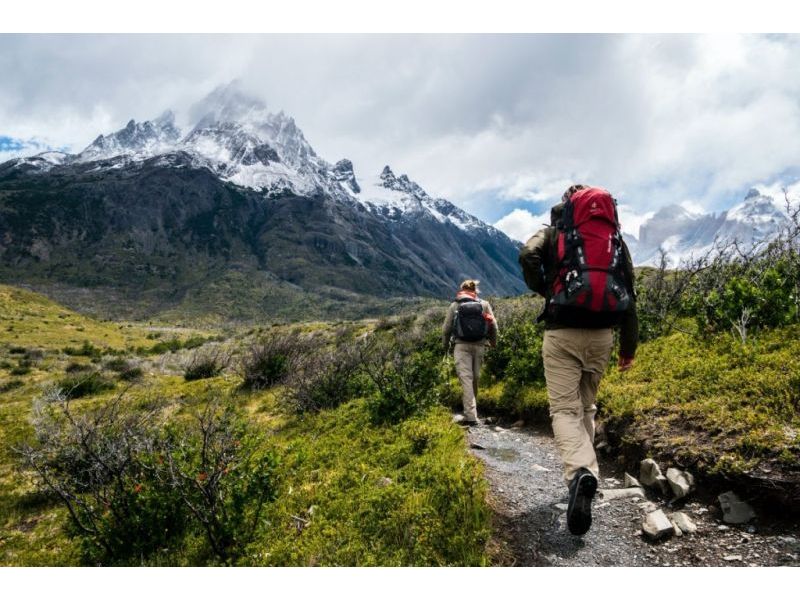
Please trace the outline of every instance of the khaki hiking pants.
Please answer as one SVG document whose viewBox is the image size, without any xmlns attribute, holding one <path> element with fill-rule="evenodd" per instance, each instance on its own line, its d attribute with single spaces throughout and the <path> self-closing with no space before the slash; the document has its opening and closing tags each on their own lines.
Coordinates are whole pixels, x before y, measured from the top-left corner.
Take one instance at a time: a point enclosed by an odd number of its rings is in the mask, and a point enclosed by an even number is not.
<svg viewBox="0 0 800 600">
<path fill-rule="evenodd" d="M 613 329 L 588 329 L 566 328 L 545 331 L 542 352 L 553 430 L 556 444 L 565 468 L 564 476 L 568 483 L 581 467 L 587 468 L 598 478 L 599 472 L 594 446 L 594 419 L 596 411 L 595 399 L 600 381 L 608 363 L 613 343 Z"/>
<path fill-rule="evenodd" d="M 460 342 L 456 341 L 454 349 L 454 356 L 456 372 L 462 387 L 462 397 L 465 419 L 473 421 L 477 420 L 477 410 L 478 380 L 485 348 L 485 342 Z"/>
</svg>

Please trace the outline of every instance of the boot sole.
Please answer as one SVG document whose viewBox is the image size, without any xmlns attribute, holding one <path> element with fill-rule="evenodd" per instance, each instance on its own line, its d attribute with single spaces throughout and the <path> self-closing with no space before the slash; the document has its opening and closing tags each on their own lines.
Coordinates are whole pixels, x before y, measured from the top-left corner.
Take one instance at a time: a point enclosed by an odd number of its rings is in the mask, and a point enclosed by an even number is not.
<svg viewBox="0 0 800 600">
<path fill-rule="evenodd" d="M 574 498 L 569 506 L 567 518 L 567 523 L 569 531 L 574 535 L 583 535 L 590 529 L 592 521 L 591 508 L 591 504 L 597 489 L 597 479 L 591 474 L 585 473 L 581 475 L 577 485 L 577 490 Z"/>
</svg>

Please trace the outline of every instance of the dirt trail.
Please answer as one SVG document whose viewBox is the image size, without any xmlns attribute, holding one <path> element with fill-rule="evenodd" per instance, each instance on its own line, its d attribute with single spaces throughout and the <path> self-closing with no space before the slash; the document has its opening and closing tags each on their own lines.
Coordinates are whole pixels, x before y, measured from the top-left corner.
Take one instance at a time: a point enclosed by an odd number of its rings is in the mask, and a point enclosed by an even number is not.
<svg viewBox="0 0 800 600">
<path fill-rule="evenodd" d="M 566 528 L 567 489 L 562 477 L 561 464 L 549 429 L 507 428 L 485 424 L 469 428 L 468 437 L 473 453 L 483 461 L 491 492 L 490 500 L 495 512 L 495 526 L 501 564 L 527 566 L 800 566 L 800 524 L 758 519 L 745 526 L 726 526 L 719 518 L 719 512 L 712 500 L 700 501 L 690 496 L 687 502 L 673 506 L 648 490 L 646 499 L 630 498 L 607 500 L 599 493 L 594 502 L 592 529 L 582 538 L 571 535 Z M 680 510 L 687 514 L 698 527 L 697 532 L 653 543 L 646 540 L 641 532 L 643 515 L 654 508 L 651 503 L 669 513 Z M 601 461 L 600 489 L 622 488 L 624 474 L 611 463 Z"/>
</svg>

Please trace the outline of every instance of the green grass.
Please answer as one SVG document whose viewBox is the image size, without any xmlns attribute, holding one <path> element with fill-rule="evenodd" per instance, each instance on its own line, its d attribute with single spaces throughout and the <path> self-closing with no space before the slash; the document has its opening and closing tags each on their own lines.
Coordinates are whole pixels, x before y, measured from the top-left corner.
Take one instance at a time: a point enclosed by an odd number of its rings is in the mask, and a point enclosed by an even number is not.
<svg viewBox="0 0 800 600">
<path fill-rule="evenodd" d="M 180 361 L 195 350 L 162 345 L 163 354 L 136 354 L 136 348 L 150 348 L 164 340 L 208 337 L 208 332 L 167 330 L 163 333 L 142 325 L 98 321 L 76 314 L 34 293 L 0 285 L 0 429 L 0 565 L 80 565 L 80 547 L 66 534 L 67 512 L 57 500 L 37 490 L 33 477 L 17 470 L 13 448 L 32 435 L 30 420 L 33 401 L 47 384 L 82 378 L 96 371 L 112 381 L 126 362 L 142 366 L 142 378 L 133 385 L 117 380 L 113 389 L 90 385 L 73 403 L 78 410 L 101 406 L 120 392 L 138 398 L 161 397 L 180 402 L 172 416 L 182 420 L 211 393 L 222 394 L 247 416 L 252 425 L 266 433 L 265 442 L 279 458 L 279 496 L 264 513 L 264 521 L 255 541 L 248 547 L 241 564 L 258 565 L 486 565 L 489 513 L 485 500 L 486 487 L 480 463 L 469 454 L 461 429 L 451 423 L 450 412 L 441 406 L 394 426 L 373 426 L 363 399 L 314 415 L 296 415 L 283 407 L 281 387 L 250 393 L 238 391 L 241 380 L 231 369 L 214 378 L 185 382 Z M 277 331 L 295 334 L 314 334 L 321 345 L 329 345 L 341 336 L 355 336 L 374 327 L 374 322 L 338 322 L 280 326 Z M 199 540 L 189 537 L 178 547 L 145 560 L 146 565 L 196 565 L 210 562 Z M 276 331 L 272 328 L 233 332 L 232 347 L 238 352 L 257 336 Z M 30 363 L 30 372 L 19 377 L 9 374 L 23 362 Z M 64 348 L 99 350 L 66 354 Z"/>
<path fill-rule="evenodd" d="M 420 417 L 389 427 L 372 427 L 364 402 L 359 400 L 305 419 L 293 419 L 273 438 L 281 458 L 280 474 L 283 484 L 277 500 L 266 512 L 270 526 L 250 550 L 247 565 L 340 565 L 344 566 L 457 565 L 486 565 L 485 544 L 488 538 L 488 510 L 484 501 L 485 485 L 478 461 L 466 453 L 462 430 L 452 425 L 449 412 L 440 407 Z"/>
<path fill-rule="evenodd" d="M 628 441 L 636 443 L 646 442 L 653 451 L 671 453 L 711 473 L 730 474 L 751 469 L 762 462 L 775 462 L 785 468 L 796 469 L 800 462 L 800 327 L 795 326 L 764 332 L 750 338 L 746 345 L 726 333 L 705 341 L 686 333 L 675 333 L 643 344 L 638 351 L 635 366 L 624 374 L 612 368 L 601 384 L 598 401 L 602 417 L 612 426 L 623 431 Z"/>
</svg>

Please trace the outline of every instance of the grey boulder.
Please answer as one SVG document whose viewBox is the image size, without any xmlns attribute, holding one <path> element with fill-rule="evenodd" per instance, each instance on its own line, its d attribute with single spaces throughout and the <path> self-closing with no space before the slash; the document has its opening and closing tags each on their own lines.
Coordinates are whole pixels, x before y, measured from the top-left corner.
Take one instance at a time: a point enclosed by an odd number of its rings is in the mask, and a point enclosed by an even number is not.
<svg viewBox="0 0 800 600">
<path fill-rule="evenodd" d="M 667 517 L 663 511 L 659 509 L 648 514 L 644 517 L 642 528 L 646 536 L 652 540 L 657 540 L 668 536 L 674 533 L 674 525 Z"/>
<path fill-rule="evenodd" d="M 669 492 L 669 484 L 666 477 L 662 473 L 657 463 L 652 459 L 644 459 L 640 465 L 640 475 L 639 479 L 643 485 L 656 489 L 665 494 Z"/>
<path fill-rule="evenodd" d="M 750 505 L 743 501 L 733 492 L 729 491 L 718 496 L 718 499 L 723 512 L 723 522 L 731 524 L 741 524 L 746 523 L 757 516 Z"/>
<path fill-rule="evenodd" d="M 671 489 L 676 498 L 680 499 L 685 497 L 694 490 L 695 479 L 690 473 L 674 468 L 669 468 L 666 474 L 666 478 Z"/>
</svg>

